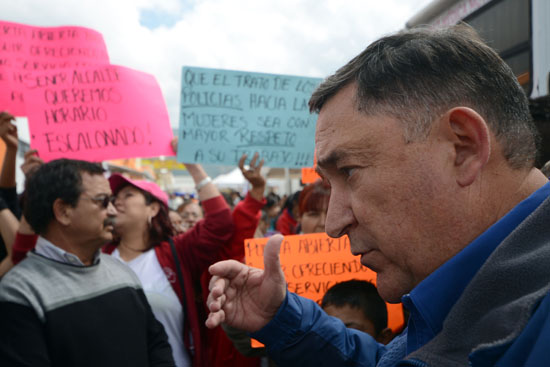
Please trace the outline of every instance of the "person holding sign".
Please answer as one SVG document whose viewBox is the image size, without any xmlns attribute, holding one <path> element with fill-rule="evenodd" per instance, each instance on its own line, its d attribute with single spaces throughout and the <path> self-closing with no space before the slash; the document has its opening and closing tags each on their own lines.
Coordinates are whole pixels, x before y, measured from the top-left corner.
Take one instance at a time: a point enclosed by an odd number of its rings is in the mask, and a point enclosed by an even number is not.
<svg viewBox="0 0 550 367">
<path fill-rule="evenodd" d="M 17 217 L 20 211 L 17 197 L 15 173 L 18 142 L 17 128 L 12 122 L 16 119 L 12 115 L 4 111 L 0 111 L 0 135 L 5 147 L 5 151 L 2 158 L 3 162 L 0 175 L 0 274 L 0 278 L 13 266 L 11 259 L 12 246 L 14 241 L 15 234 L 19 224 Z"/>
<path fill-rule="evenodd" d="M 16 158 L 19 144 L 18 139 L 17 127 L 12 122 L 16 119 L 10 113 L 3 111 L 0 114 L 0 135 L 6 146 L 0 181 L 0 230 L 1 234 L 0 243 L 0 247 L 5 244 L 7 254 L 0 263 L 0 278 L 13 267 L 13 265 L 23 259 L 28 249 L 20 252 L 16 245 L 20 236 L 30 235 L 31 249 L 36 241 L 36 236 L 23 216 L 21 216 L 20 199 L 17 194 L 16 187 L 16 176 L 15 172 L 16 164 Z M 24 155 L 24 162 L 21 166 L 21 169 L 27 179 L 43 162 L 37 155 L 36 150 L 29 150 Z M 0 259 L 3 255 L 0 252 Z"/>
<path fill-rule="evenodd" d="M 196 302 L 194 287 L 200 280 L 201 274 L 213 263 L 222 258 L 223 247 L 229 245 L 233 232 L 233 224 L 229 207 L 215 186 L 200 165 L 186 164 L 187 169 L 195 181 L 197 191 L 206 213 L 206 217 L 184 233 L 172 238 L 174 234 L 168 211 L 168 196 L 155 183 L 141 180 L 132 180 L 118 174 L 111 175 L 109 180 L 114 196 L 114 205 L 118 213 L 114 229 L 119 239 L 105 247 L 104 251 L 119 259 L 133 269 L 142 282 L 144 289 L 155 315 L 165 328 L 178 367 L 207 365 L 207 345 L 203 344 L 205 330 L 199 321 L 199 311 L 203 305 Z"/>
<path fill-rule="evenodd" d="M 362 264 L 377 272 L 377 288 L 384 301 L 403 303 L 410 313 L 407 330 L 385 347 L 367 334 L 348 328 L 325 314 L 315 303 L 287 292 L 285 278 L 278 261 L 282 236 L 271 237 L 264 251 L 265 272 L 232 261 L 217 263 L 209 268 L 214 276 L 210 286 L 208 328 L 224 323 L 249 331 L 253 337 L 265 344 L 275 363 L 285 366 L 387 366 L 404 365 L 427 366 L 544 366 L 550 358 L 550 231 L 550 182 L 535 166 L 537 133 L 530 116 L 528 99 L 508 65 L 468 26 L 463 24 L 443 29 L 416 28 L 381 38 L 330 77 L 313 93 L 309 103 L 311 111 L 320 111 L 316 131 L 317 172 L 332 186 L 325 229 L 331 237 L 349 235 L 352 253 L 360 257 Z"/>
</svg>

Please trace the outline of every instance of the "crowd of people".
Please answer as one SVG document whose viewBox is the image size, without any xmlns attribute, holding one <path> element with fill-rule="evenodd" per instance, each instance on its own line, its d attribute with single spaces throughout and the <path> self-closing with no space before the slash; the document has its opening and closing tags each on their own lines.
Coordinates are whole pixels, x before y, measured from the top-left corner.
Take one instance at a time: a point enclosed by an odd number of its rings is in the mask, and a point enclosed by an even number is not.
<svg viewBox="0 0 550 367">
<path fill-rule="evenodd" d="M 78 365 L 77 359 L 92 349 L 104 351 L 91 360 L 95 365 L 136 364 L 151 352 L 148 364 L 165 365 L 170 359 L 157 357 L 169 350 L 176 366 L 261 366 L 262 349 L 248 353 L 239 348 L 239 340 L 228 337 L 222 328 L 208 330 L 204 325 L 207 311 L 205 305 L 209 279 L 208 266 L 222 259 L 244 260 L 244 240 L 258 235 L 266 222 L 265 230 L 275 234 L 283 222 L 288 234 L 324 232 L 324 219 L 328 202 L 328 188 L 320 181 L 306 186 L 292 196 L 298 198 L 295 225 L 288 225 L 287 217 L 280 208 L 287 207 L 275 193 L 266 194 L 266 181 L 261 172 L 263 164 L 256 153 L 245 169 L 246 156 L 242 157 L 238 165 L 251 186 L 249 192 L 240 200 L 222 195 L 200 165 L 187 163 L 186 167 L 195 182 L 198 199 L 192 198 L 175 208 L 169 208 L 168 194 L 152 181 L 130 178 L 116 172 L 107 176 L 100 164 L 82 161 L 62 159 L 44 164 L 36 151 L 28 151 L 22 168 L 27 175 L 24 195 L 18 196 L 15 190 L 15 158 L 17 151 L 17 132 L 11 115 L 2 111 L 2 137 L 8 148 L 4 158 L 1 202 L 6 204 L 0 214 L 3 218 L 1 231 L 6 251 L 0 270 L 2 276 L 19 263 L 32 265 L 17 266 L 3 282 L 7 305 L 12 314 L 15 323 L 4 328 L 5 348 L 0 348 L 9 361 L 36 365 L 50 359 L 51 364 Z M 64 356 L 61 347 L 76 335 L 85 332 L 89 337 L 96 335 L 99 342 L 76 348 L 72 356 Z M 139 298 L 141 309 L 147 302 L 149 310 L 145 315 L 132 315 L 127 309 L 137 305 L 123 303 L 114 310 L 107 311 L 121 294 Z M 40 275 L 32 272 L 25 282 L 25 293 L 14 292 L 10 279 L 29 266 L 40 273 L 48 273 L 48 279 L 35 280 Z M 34 355 L 26 355 L 27 345 L 12 336 L 17 335 L 22 338 L 40 328 L 41 323 L 48 323 L 47 331 L 33 339 L 33 345 L 40 346 Z M 116 347 L 122 349 L 113 360 L 109 355 L 113 352 L 99 332 L 109 332 L 114 327 L 124 342 Z M 126 335 L 127 325 L 115 322 L 124 314 L 128 323 L 143 322 L 146 327 L 139 332 L 155 333 L 136 339 L 136 334 Z M 110 255 L 133 272 L 118 275 L 123 279 L 115 282 L 103 272 L 121 272 L 105 255 Z M 81 307 L 95 306 L 94 312 L 89 315 L 99 323 L 84 327 L 79 324 L 89 319 L 77 320 Z M 77 334 L 58 334 L 59 322 L 68 322 Z M 98 267 L 93 276 L 75 273 L 75 267 Z M 159 349 L 132 354 L 133 343 Z M 45 303 L 41 298 L 60 292 L 65 293 L 60 300 L 53 299 Z M 51 315 L 61 314 L 56 301 L 69 316 L 50 321 Z M 57 346 L 50 350 L 49 339 L 56 339 Z M 99 283 L 91 289 L 85 282 L 92 280 Z M 59 290 L 70 286 L 80 289 L 64 292 Z M 352 306 L 363 314 L 364 304 Z M 101 320 L 101 315 L 108 312 L 110 316 Z M 57 282 L 50 287 L 49 281 L 56 278 Z M 34 287 L 40 287 L 40 294 L 35 294 Z M 42 312 L 38 320 L 32 314 Z M 384 315 L 384 329 L 388 319 Z M 147 346 L 151 341 L 158 345 Z M 177 139 L 173 147 L 177 151 Z M 50 264 L 56 269 L 47 269 Z"/>
<path fill-rule="evenodd" d="M 537 133 L 529 113 L 527 97 L 508 66 L 465 24 L 437 30 L 418 27 L 379 39 L 318 86 L 309 101 L 311 111 L 319 113 L 315 137 L 318 180 L 285 198 L 267 192 L 261 157 L 243 155 L 237 165 L 251 187 L 244 197 L 224 197 L 199 164 L 185 164 L 195 184 L 196 197 L 171 208 L 168 194 L 153 182 L 108 172 L 98 163 L 63 158 L 44 163 L 36 150 L 28 150 L 21 168 L 26 176 L 24 194 L 16 193 L 15 163 L 18 147 L 17 129 L 9 112 L 0 112 L 0 135 L 6 146 L 0 181 L 0 364 L 8 366 L 209 366 L 259 367 L 267 364 L 281 366 L 543 366 L 549 356 L 550 324 L 550 235 L 546 221 L 550 215 L 548 176 L 535 168 Z M 349 236 L 352 254 L 360 257 L 362 264 L 377 272 L 377 287 L 360 279 L 339 283 L 328 289 L 320 305 L 288 291 L 278 255 L 283 235 L 321 233 L 334 237 Z M 244 240 L 255 237 L 270 237 L 264 251 L 265 271 L 245 266 Z M 407 311 L 405 330 L 396 336 L 389 327 L 385 302 L 402 302 Z M 266 345 L 262 348 L 251 347 L 251 336 Z"/>
</svg>

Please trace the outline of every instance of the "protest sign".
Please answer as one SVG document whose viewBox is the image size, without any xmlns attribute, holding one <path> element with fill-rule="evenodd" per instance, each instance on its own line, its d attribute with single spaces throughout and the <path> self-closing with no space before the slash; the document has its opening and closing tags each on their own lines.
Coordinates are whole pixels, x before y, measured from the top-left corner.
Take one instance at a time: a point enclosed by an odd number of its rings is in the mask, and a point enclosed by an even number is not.
<svg viewBox="0 0 550 367">
<path fill-rule="evenodd" d="M 309 113 L 308 102 L 312 92 L 322 79 L 303 77 L 189 67 L 184 67 L 182 71 L 181 110 L 180 114 L 178 160 L 182 162 L 191 162 L 205 164 L 213 164 L 236 165 L 244 152 L 251 158 L 256 151 L 265 161 L 265 165 L 270 167 L 299 168 L 313 165 L 314 135 L 317 116 Z"/>
<path fill-rule="evenodd" d="M 303 185 L 307 184 L 312 183 L 321 178 L 317 173 L 315 170 L 316 168 L 317 160 L 315 154 L 314 156 L 314 166 L 312 167 L 305 167 L 301 169 L 302 178 L 301 179 Z"/>
<path fill-rule="evenodd" d="M 281 245 L 280 256 L 280 261 L 288 286 L 289 291 L 310 299 L 320 304 L 324 295 L 329 288 L 339 282 L 355 279 L 364 280 L 376 284 L 376 273 L 362 265 L 358 258 L 351 254 L 349 239 L 346 235 L 335 240 L 324 233 L 285 236 Z M 255 238 L 245 240 L 245 252 L 246 264 L 258 268 L 263 268 L 263 251 L 268 238 Z M 388 314 L 388 327 L 395 331 L 399 330 L 404 322 L 402 304 L 387 304 Z"/>
<path fill-rule="evenodd" d="M 302 176 L 301 180 L 303 184 L 307 184 L 315 182 L 316 180 L 320 179 L 320 176 L 316 173 L 315 168 L 311 167 L 306 167 L 301 169 L 301 172 Z"/>
<path fill-rule="evenodd" d="M 165 169 L 172 171 L 175 170 L 187 170 L 184 164 L 178 162 L 174 159 L 168 159 L 162 160 L 154 159 L 156 160 L 148 159 L 141 159 L 141 166 L 148 166 L 156 170 Z"/>
<path fill-rule="evenodd" d="M 4 21 L 0 21 L 0 104 L 4 110 L 9 110 L 13 115 L 25 116 L 24 96 L 19 86 L 33 76 L 32 71 L 47 70 L 59 68 L 71 67 L 101 63 L 110 63 L 105 43 L 101 34 L 91 29 L 73 26 L 53 27 L 39 27 Z"/>
<path fill-rule="evenodd" d="M 30 143 L 32 148 L 38 150 L 41 158 L 47 161 L 61 157 L 94 161 L 135 157 L 153 157 L 163 155 L 174 155 L 170 145 L 173 135 L 165 103 L 160 88 L 152 75 L 115 65 L 99 65 L 95 67 L 89 67 L 58 69 L 54 71 L 34 72 L 25 82 L 25 97 L 32 102 L 27 109 L 31 139 Z"/>
</svg>

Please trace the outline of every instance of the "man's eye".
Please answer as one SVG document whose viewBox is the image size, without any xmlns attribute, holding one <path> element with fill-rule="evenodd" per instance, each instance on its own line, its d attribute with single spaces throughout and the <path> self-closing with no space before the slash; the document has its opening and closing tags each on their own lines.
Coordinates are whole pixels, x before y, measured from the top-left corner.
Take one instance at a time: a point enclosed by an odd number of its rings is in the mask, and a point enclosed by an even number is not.
<svg viewBox="0 0 550 367">
<path fill-rule="evenodd" d="M 339 170 L 347 177 L 349 177 L 355 172 L 356 168 L 354 167 L 343 167 Z"/>
</svg>

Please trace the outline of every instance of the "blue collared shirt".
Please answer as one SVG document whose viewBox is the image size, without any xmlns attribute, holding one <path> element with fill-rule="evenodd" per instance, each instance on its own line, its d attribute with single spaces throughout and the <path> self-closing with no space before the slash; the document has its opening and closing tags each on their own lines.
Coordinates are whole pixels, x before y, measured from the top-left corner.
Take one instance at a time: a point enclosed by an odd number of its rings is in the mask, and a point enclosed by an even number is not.
<svg viewBox="0 0 550 367">
<path fill-rule="evenodd" d="M 422 347 L 441 331 L 443 323 L 449 312 L 471 280 L 498 245 L 550 195 L 550 183 L 547 183 L 524 200 L 498 221 L 490 227 L 465 248 L 422 281 L 408 294 L 402 297 L 403 304 L 410 312 L 407 335 L 407 355 Z"/>
<path fill-rule="evenodd" d="M 36 253 L 52 260 L 77 266 L 86 266 L 80 259 L 79 257 L 62 249 L 54 244 L 43 237 L 39 236 L 34 249 Z M 95 264 L 99 263 L 100 251 L 97 251 L 92 262 L 95 266 Z"/>
</svg>

